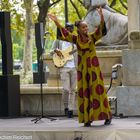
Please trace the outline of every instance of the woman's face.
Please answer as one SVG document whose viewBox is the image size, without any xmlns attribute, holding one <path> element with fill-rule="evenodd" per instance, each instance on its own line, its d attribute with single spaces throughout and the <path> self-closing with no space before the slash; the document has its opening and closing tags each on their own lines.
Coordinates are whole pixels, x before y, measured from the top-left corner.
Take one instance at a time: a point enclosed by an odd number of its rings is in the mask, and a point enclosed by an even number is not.
<svg viewBox="0 0 140 140">
<path fill-rule="evenodd" d="M 88 26 L 86 22 L 84 21 L 82 22 L 81 22 L 78 29 L 81 34 L 87 35 L 88 31 Z"/>
</svg>

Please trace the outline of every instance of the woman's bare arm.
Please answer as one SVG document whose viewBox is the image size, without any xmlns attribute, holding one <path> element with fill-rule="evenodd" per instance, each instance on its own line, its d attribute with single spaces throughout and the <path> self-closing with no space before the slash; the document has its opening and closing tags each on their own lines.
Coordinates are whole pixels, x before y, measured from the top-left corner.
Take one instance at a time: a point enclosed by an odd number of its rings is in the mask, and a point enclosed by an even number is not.
<svg viewBox="0 0 140 140">
<path fill-rule="evenodd" d="M 56 16 L 56 15 L 49 13 L 47 15 L 53 22 L 54 20 L 54 22 L 58 28 L 61 28 L 62 26 L 59 21 L 57 17 Z"/>
</svg>

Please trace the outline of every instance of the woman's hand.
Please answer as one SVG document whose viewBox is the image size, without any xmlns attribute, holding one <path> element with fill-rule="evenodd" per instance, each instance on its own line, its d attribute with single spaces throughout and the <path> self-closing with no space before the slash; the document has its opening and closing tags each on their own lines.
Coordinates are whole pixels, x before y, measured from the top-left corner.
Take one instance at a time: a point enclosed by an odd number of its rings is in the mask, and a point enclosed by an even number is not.
<svg viewBox="0 0 140 140">
<path fill-rule="evenodd" d="M 53 21 L 58 21 L 57 17 L 53 14 L 49 13 L 46 15 Z"/>
<path fill-rule="evenodd" d="M 56 15 L 49 13 L 47 15 L 53 22 L 54 20 L 54 22 L 58 28 L 61 28 L 62 27 L 57 18 Z"/>
<path fill-rule="evenodd" d="M 103 13 L 102 12 L 102 8 L 100 7 L 98 8 L 97 9 L 97 10 L 101 18 L 101 21 L 104 21 Z"/>
</svg>

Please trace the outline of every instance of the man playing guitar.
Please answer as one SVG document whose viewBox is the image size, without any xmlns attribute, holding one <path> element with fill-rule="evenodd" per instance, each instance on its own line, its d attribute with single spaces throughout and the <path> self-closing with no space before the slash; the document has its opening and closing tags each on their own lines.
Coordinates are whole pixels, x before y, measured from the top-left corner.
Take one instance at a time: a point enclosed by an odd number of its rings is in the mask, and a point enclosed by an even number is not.
<svg viewBox="0 0 140 140">
<path fill-rule="evenodd" d="M 53 55 L 53 60 L 55 65 L 60 68 L 60 75 L 63 88 L 62 98 L 64 105 L 64 111 L 65 115 L 69 118 L 72 118 L 73 116 L 73 111 L 75 103 L 75 93 L 77 77 L 76 64 L 77 66 L 77 55 L 76 53 L 72 53 L 73 51 L 75 52 L 76 48 L 77 47 L 73 44 L 72 43 L 60 40 L 59 41 L 58 39 L 53 42 L 51 54 Z M 73 32 L 73 28 L 74 28 L 73 24 L 69 23 L 66 23 L 66 27 L 68 31 Z"/>
</svg>

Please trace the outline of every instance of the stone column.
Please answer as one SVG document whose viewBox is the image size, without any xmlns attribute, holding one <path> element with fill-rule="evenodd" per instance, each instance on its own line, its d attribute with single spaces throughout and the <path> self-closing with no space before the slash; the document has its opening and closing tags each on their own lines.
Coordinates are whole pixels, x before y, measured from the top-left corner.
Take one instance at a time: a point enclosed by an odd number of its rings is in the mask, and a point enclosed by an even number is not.
<svg viewBox="0 0 140 140">
<path fill-rule="evenodd" d="M 128 45 L 129 49 L 127 50 L 123 50 L 123 55 L 122 59 L 123 65 L 123 77 L 124 75 L 123 81 L 123 85 L 130 86 L 140 86 L 140 0 L 128 0 L 128 31 L 129 43 Z"/>
<path fill-rule="evenodd" d="M 133 116 L 140 115 L 140 0 L 127 0 L 128 4 L 128 30 L 129 42 L 128 46 L 129 46 L 127 50 L 123 50 L 122 56 L 123 70 L 123 86 L 121 87 L 117 87 L 116 93 L 118 106 L 117 104 L 118 111 L 118 115 L 123 114 L 121 115 L 129 116 Z"/>
<path fill-rule="evenodd" d="M 128 4 L 128 31 L 129 33 L 134 30 L 140 30 L 140 0 L 127 0 Z"/>
</svg>

